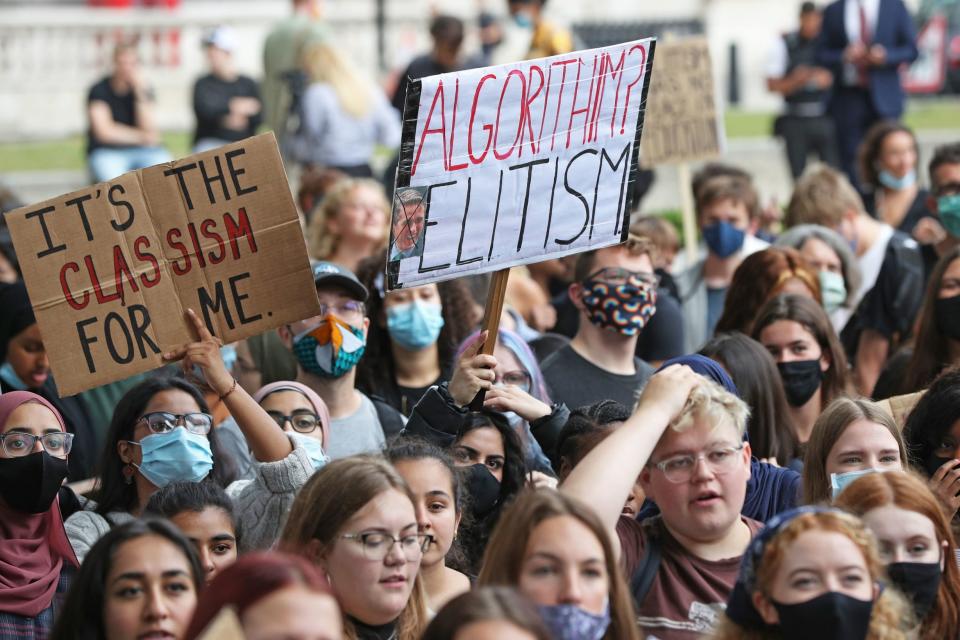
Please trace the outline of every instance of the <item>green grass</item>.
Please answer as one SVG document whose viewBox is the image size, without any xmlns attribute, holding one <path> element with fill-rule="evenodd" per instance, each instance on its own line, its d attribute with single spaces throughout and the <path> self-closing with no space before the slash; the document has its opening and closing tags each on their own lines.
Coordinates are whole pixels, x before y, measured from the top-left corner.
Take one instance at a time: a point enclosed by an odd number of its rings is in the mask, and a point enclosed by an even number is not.
<svg viewBox="0 0 960 640">
<path fill-rule="evenodd" d="M 85 139 L 79 135 L 65 139 L 28 142 L 0 143 L 0 173 L 13 171 L 80 170 L 85 167 Z M 914 100 L 909 103 L 905 120 L 908 126 L 918 130 L 931 129 L 960 129 L 960 97 Z M 731 109 L 724 115 L 727 138 L 768 137 L 772 132 L 773 113 L 744 111 L 739 109 Z M 190 134 L 186 132 L 169 132 L 163 135 L 165 144 L 175 158 L 189 154 Z"/>
<path fill-rule="evenodd" d="M 0 144 L 0 173 L 10 171 L 75 170 L 83 169 L 86 164 L 85 149 L 86 139 L 80 135 L 66 139 Z M 180 157 L 188 154 L 191 146 L 191 134 L 183 132 L 170 132 L 163 135 L 164 144 L 170 150 L 174 157 Z"/>
</svg>

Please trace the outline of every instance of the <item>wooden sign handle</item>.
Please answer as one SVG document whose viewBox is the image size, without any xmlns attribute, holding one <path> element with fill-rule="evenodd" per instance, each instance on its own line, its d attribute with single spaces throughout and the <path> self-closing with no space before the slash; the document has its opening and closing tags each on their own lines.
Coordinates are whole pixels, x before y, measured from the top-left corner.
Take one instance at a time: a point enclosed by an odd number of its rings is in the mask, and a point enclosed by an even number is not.
<svg viewBox="0 0 960 640">
<path fill-rule="evenodd" d="M 500 269 L 494 273 L 489 285 L 483 321 L 482 330 L 487 332 L 487 338 L 481 349 L 480 353 L 487 355 L 492 355 L 497 341 L 499 327 L 510 269 Z M 469 408 L 472 412 L 482 410 L 485 397 L 485 390 L 481 389 L 470 403 Z"/>
</svg>

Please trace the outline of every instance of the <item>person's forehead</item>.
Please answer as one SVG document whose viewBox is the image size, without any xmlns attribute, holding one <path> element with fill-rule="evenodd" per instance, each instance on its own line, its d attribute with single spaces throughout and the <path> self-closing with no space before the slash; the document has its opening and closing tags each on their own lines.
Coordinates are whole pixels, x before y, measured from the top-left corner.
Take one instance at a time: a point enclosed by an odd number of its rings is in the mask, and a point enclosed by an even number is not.
<svg viewBox="0 0 960 640">
<path fill-rule="evenodd" d="M 869 529 L 879 538 L 883 540 L 905 540 L 912 537 L 921 536 L 936 539 L 936 530 L 933 522 L 930 518 L 919 512 L 902 508 L 891 504 L 872 509 L 863 514 L 862 519 Z"/>
<path fill-rule="evenodd" d="M 960 163 L 947 163 L 939 165 L 933 172 L 932 179 L 934 187 L 944 184 L 951 183 L 960 183 Z"/>
<path fill-rule="evenodd" d="M 699 451 L 706 447 L 717 444 L 730 445 L 739 445 L 740 438 L 733 420 L 727 413 L 721 410 L 716 410 L 712 413 L 701 411 L 695 415 L 692 425 L 679 432 L 671 428 L 666 429 L 655 449 L 655 455 L 669 454 L 678 451 Z"/>
<path fill-rule="evenodd" d="M 200 511 L 183 511 L 173 516 L 170 520 L 186 535 L 193 538 L 204 537 L 211 537 L 224 534 L 234 535 L 232 523 L 228 515 L 223 509 L 213 506 L 208 506 Z"/>
<path fill-rule="evenodd" d="M 321 303 L 339 302 L 349 300 L 356 300 L 356 297 L 352 295 L 344 288 L 338 285 L 332 284 L 319 284 L 316 288 L 318 298 Z"/>
<path fill-rule="evenodd" d="M 523 370 L 523 366 L 510 348 L 498 341 L 494 349 L 494 355 L 498 363 L 497 368 L 509 371 L 516 370 Z"/>
<path fill-rule="evenodd" d="M 841 260 L 837 253 L 824 241 L 814 236 L 810 236 L 805 240 L 800 249 L 803 254 L 807 254 L 814 257 L 819 260 L 839 263 Z"/>
<path fill-rule="evenodd" d="M 815 529 L 802 532 L 788 548 L 782 559 L 780 576 L 800 570 L 831 572 L 841 568 L 852 567 L 866 568 L 866 563 L 862 552 L 850 538 L 839 532 Z"/>
<path fill-rule="evenodd" d="M 871 451 L 888 449 L 893 450 L 898 450 L 899 446 L 895 437 L 885 426 L 862 418 L 850 424 L 839 437 L 831 449 L 831 453 L 839 453 L 845 450 L 857 450 L 866 449 Z"/>
<path fill-rule="evenodd" d="M 801 324 L 792 320 L 779 320 L 772 323 L 763 329 L 760 334 L 761 342 L 766 345 L 771 344 L 776 345 L 799 341 L 808 342 L 815 341 L 814 336 Z"/>
<path fill-rule="evenodd" d="M 473 429 L 461 437 L 458 444 L 472 448 L 484 455 L 504 455 L 504 450 L 503 441 L 499 432 L 493 427 L 482 427 Z"/>
<path fill-rule="evenodd" d="M 261 406 L 266 410 L 290 412 L 299 409 L 304 409 L 315 410 L 309 399 L 300 392 L 293 390 L 281 390 L 268 394 L 261 402 Z"/>
<path fill-rule="evenodd" d="M 344 528 L 351 528 L 382 527 L 399 529 L 405 527 L 415 520 L 415 513 L 413 505 L 407 496 L 396 489 L 390 488 L 377 495 L 367 503 L 347 520 Z"/>
<path fill-rule="evenodd" d="M 0 432 L 5 432 L 12 428 L 28 428 L 37 433 L 41 433 L 51 429 L 62 430 L 59 422 L 53 412 L 46 406 L 38 402 L 27 402 L 20 405 L 10 412 Z"/>
<path fill-rule="evenodd" d="M 595 256 L 593 272 L 606 268 L 621 268 L 633 271 L 652 271 L 652 264 L 647 253 L 631 254 L 622 244 L 597 250 Z"/>
</svg>

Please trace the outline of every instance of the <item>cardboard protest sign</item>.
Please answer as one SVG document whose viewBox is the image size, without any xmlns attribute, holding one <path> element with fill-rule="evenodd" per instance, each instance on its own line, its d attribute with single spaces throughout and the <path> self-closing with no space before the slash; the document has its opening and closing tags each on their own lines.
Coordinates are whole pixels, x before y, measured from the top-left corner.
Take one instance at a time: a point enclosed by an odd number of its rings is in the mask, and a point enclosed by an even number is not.
<svg viewBox="0 0 960 640">
<path fill-rule="evenodd" d="M 626 240 L 641 132 L 656 42 L 648 39 L 553 57 L 429 77 L 411 83 L 406 98 L 402 144 L 394 198 L 387 275 L 390 289 L 436 282 L 468 273 L 481 273 L 612 245 Z"/>
<path fill-rule="evenodd" d="M 642 166 L 649 167 L 661 164 L 687 162 L 710 159 L 719 156 L 724 145 L 724 135 L 720 111 L 717 106 L 709 48 L 705 38 L 697 37 L 680 40 L 666 40 L 658 43 L 655 67 L 646 108 L 646 121 L 640 155 Z"/>
<path fill-rule="evenodd" d="M 265 134 L 166 164 L 155 166 L 5 214 L 60 393 L 67 395 L 160 366 L 162 354 L 193 339 L 184 311 L 192 307 L 217 337 L 229 342 L 320 313 L 303 235 L 273 134 Z"/>
</svg>

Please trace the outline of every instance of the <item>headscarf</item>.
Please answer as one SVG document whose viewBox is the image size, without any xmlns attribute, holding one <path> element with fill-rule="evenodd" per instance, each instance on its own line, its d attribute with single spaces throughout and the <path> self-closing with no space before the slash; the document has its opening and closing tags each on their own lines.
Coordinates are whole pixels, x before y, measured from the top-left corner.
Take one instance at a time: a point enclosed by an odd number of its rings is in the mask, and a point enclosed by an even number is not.
<svg viewBox="0 0 960 640">
<path fill-rule="evenodd" d="M 0 283 L 0 323 L 0 363 L 5 362 L 7 350 L 10 340 L 18 334 L 36 322 L 32 306 L 23 281 L 18 281 L 12 284 Z"/>
<path fill-rule="evenodd" d="M 0 611 L 33 618 L 50 606 L 57 588 L 64 561 L 79 566 L 65 531 L 57 497 L 47 512 L 38 514 L 25 514 L 0 503 Z M 62 430 L 66 431 L 62 417 L 52 404 L 40 396 L 27 391 L 14 391 L 0 395 L 0 430 L 5 426 L 10 414 L 20 406 L 28 402 L 35 402 L 47 408 L 55 415 Z"/>
<path fill-rule="evenodd" d="M 259 389 L 253 396 L 254 400 L 259 404 L 270 394 L 280 391 L 290 391 L 297 392 L 306 397 L 313 406 L 315 411 L 319 417 L 323 440 L 323 450 L 328 451 L 330 446 L 329 441 L 330 416 L 328 408 L 323 399 L 313 390 L 300 382 L 292 381 L 278 381 L 268 384 Z"/>
<path fill-rule="evenodd" d="M 785 526 L 801 515 L 813 513 L 846 513 L 834 508 L 813 506 L 803 506 L 778 514 L 768 521 L 765 526 L 753 539 L 742 557 L 740 571 L 727 605 L 726 613 L 734 622 L 744 628 L 762 630 L 768 628 L 753 603 L 753 594 L 756 589 L 757 572 L 767 546 Z"/>
<path fill-rule="evenodd" d="M 727 372 L 719 363 L 712 359 L 699 354 L 693 354 L 689 355 L 684 355 L 669 359 L 662 364 L 658 370 L 659 371 L 674 364 L 686 365 L 691 368 L 694 372 L 707 378 L 715 382 L 721 386 L 727 391 L 739 397 L 737 387 Z"/>
</svg>

